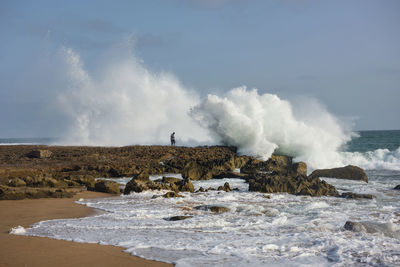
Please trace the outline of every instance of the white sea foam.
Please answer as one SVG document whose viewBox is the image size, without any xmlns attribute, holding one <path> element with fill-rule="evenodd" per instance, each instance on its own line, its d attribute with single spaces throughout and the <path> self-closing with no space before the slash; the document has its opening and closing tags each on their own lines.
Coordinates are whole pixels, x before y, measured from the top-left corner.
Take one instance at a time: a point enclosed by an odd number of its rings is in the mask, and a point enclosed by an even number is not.
<svg viewBox="0 0 400 267">
<path fill-rule="evenodd" d="M 370 170 L 377 169 L 400 170 L 400 147 L 395 150 L 396 151 L 391 151 L 387 149 L 378 149 L 374 151 L 369 151 L 364 153 L 358 152 L 340 152 L 341 156 L 340 163 L 344 165 L 350 164 L 362 167 L 362 168 Z"/>
<path fill-rule="evenodd" d="M 10 231 L 9 233 L 11 234 L 18 235 L 22 235 L 26 234 L 26 229 L 22 226 L 18 225 L 20 226 L 13 227 Z"/>
<path fill-rule="evenodd" d="M 182 193 L 184 197 L 175 199 L 153 198 L 154 195 L 162 195 L 166 191 L 150 191 L 112 198 L 84 200 L 80 203 L 108 212 L 96 216 L 84 218 L 47 221 L 36 224 L 31 228 L 26 230 L 26 235 L 35 235 L 76 241 L 109 244 L 124 247 L 129 253 L 151 259 L 175 263 L 179 266 L 258 266 L 267 264 L 271 266 L 329 266 L 374 265 L 395 266 L 400 259 L 399 212 L 399 196 L 391 190 L 398 180 L 390 177 L 377 179 L 370 174 L 370 183 L 364 184 L 334 179 L 327 179 L 342 191 L 367 192 L 377 195 L 377 200 L 352 200 L 329 197 L 312 198 L 285 194 L 271 194 L 269 199 L 264 198 L 265 194 L 244 191 L 226 192 L 210 191 L 206 193 Z M 347 220 L 358 221 L 365 225 L 368 231 L 356 233 L 344 230 L 343 226 Z M 220 214 L 214 214 L 206 209 L 195 209 L 200 205 L 217 205 L 227 207 L 230 211 Z M 221 186 L 226 180 L 231 184 L 238 179 L 199 181 L 197 185 L 208 183 Z M 193 217 L 180 221 L 169 221 L 164 219 L 177 215 L 188 215 Z"/>
</svg>

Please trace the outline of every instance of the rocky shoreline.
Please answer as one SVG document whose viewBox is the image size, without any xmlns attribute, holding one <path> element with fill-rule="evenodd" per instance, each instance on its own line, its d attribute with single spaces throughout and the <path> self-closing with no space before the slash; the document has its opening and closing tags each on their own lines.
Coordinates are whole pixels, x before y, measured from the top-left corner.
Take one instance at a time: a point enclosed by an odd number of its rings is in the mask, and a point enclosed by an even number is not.
<svg viewBox="0 0 400 267">
<path fill-rule="evenodd" d="M 316 196 L 329 196 L 349 198 L 370 198 L 374 197 L 348 193 L 340 195 L 335 187 L 320 179 L 321 176 L 367 181 L 367 176 L 363 170 L 355 166 L 315 171 L 307 177 L 307 165 L 303 162 L 294 163 L 291 157 L 279 155 L 274 155 L 265 162 L 248 156 L 238 156 L 235 147 L 218 146 L 204 147 L 139 146 L 115 147 L 55 146 L 2 146 L 0 150 L 0 199 L 15 199 L 53 197 L 71 197 L 78 192 L 86 190 L 115 194 L 146 191 L 147 190 L 167 190 L 177 193 L 182 191 L 195 192 L 191 180 L 199 180 L 216 179 L 225 177 L 245 179 L 249 184 L 249 191 L 254 191 L 267 193 L 286 192 L 290 194 Z M 148 176 L 166 173 L 180 173 L 184 179 L 167 177 L 154 181 L 150 180 Z M 109 178 L 132 177 L 131 181 L 123 188 L 115 182 L 98 178 Z M 231 191 L 229 184 L 225 184 L 215 190 Z M 200 192 L 210 190 L 201 188 Z M 240 173 L 233 171 L 240 168 Z"/>
</svg>

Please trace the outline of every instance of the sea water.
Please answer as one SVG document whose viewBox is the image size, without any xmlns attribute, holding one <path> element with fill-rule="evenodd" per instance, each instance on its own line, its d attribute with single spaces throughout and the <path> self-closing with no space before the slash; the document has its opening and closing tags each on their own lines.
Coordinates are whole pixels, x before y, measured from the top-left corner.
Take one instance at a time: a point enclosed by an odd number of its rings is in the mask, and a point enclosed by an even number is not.
<svg viewBox="0 0 400 267">
<path fill-rule="evenodd" d="M 104 211 L 103 213 L 86 218 L 50 220 L 37 223 L 28 229 L 15 228 L 15 234 L 41 236 L 78 242 L 105 244 L 123 247 L 127 253 L 145 258 L 174 263 L 178 266 L 258 266 L 262 265 L 275 266 L 398 266 L 400 262 L 400 191 L 392 189 L 400 183 L 400 131 L 378 131 L 376 132 L 360 132 L 361 137 L 348 144 L 347 151 L 342 154 L 350 162 L 354 161 L 366 169 L 369 179 L 369 183 L 357 181 L 323 178 L 329 183 L 334 184 L 340 193 L 347 191 L 377 195 L 375 200 L 355 200 L 330 197 L 318 197 L 296 196 L 283 193 L 269 194 L 248 191 L 248 186 L 243 180 L 229 178 L 194 182 L 195 188 L 218 187 L 228 181 L 235 190 L 231 192 L 211 191 L 203 193 L 181 193 L 184 197 L 167 199 L 160 196 L 167 191 L 150 191 L 103 199 L 81 199 L 77 203 Z M 352 232 L 344 229 L 344 225 L 347 220 L 362 223 L 367 231 L 361 232 Z M 201 205 L 215 205 L 229 208 L 228 212 L 217 214 L 195 207 Z M 193 216 L 180 221 L 169 221 L 168 217 L 182 215 Z M 126 183 L 130 178 L 117 180 L 121 183 Z"/>
</svg>

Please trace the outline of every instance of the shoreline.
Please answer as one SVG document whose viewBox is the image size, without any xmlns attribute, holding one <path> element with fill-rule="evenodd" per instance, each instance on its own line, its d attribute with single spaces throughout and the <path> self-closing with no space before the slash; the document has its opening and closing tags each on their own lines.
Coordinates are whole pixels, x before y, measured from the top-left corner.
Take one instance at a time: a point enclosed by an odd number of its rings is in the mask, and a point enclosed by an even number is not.
<svg viewBox="0 0 400 267">
<path fill-rule="evenodd" d="M 46 220 L 86 217 L 95 214 L 97 210 L 73 202 L 81 198 L 94 198 L 109 197 L 112 195 L 103 193 L 85 191 L 77 194 L 71 198 L 64 198 L 58 199 L 50 198 L 15 200 L 4 200 L 0 201 L 0 218 L 2 218 L 0 224 L 0 266 L 58 266 L 62 267 L 71 266 L 147 266 L 151 267 L 174 266 L 171 264 L 145 259 L 131 255 L 123 251 L 124 248 L 115 246 L 83 243 L 39 237 L 11 235 L 9 232 L 13 227 L 20 225 L 26 228 L 35 223 Z"/>
</svg>

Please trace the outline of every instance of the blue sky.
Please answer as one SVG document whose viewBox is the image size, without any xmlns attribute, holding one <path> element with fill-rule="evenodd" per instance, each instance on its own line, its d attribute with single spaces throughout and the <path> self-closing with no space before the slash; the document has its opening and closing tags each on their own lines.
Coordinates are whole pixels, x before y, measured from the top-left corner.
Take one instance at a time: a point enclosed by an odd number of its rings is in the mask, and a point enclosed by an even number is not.
<svg viewBox="0 0 400 267">
<path fill-rule="evenodd" d="M 20 137 L 58 135 L 57 117 L 50 114 L 42 107 L 52 101 L 55 93 L 41 89 L 42 83 L 34 79 L 41 70 L 40 62 L 53 56 L 60 47 L 67 46 L 79 53 L 88 70 L 95 69 L 100 57 L 112 46 L 124 39 L 130 38 L 134 44 L 136 54 L 151 71 L 170 71 L 187 87 L 197 91 L 203 96 L 212 92 L 221 93 L 235 87 L 244 85 L 258 88 L 261 93 L 273 93 L 287 99 L 303 96 L 316 98 L 339 118 L 354 120 L 354 129 L 400 129 L 400 12 L 400 1 L 380 0 L 347 0 L 343 1 L 281 0 L 262 1 L 226 0 L 102 1 L 11 1 L 1 0 L 0 5 L 0 92 L 0 137 Z"/>
</svg>

